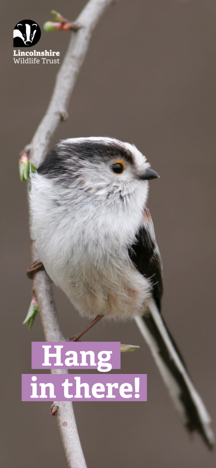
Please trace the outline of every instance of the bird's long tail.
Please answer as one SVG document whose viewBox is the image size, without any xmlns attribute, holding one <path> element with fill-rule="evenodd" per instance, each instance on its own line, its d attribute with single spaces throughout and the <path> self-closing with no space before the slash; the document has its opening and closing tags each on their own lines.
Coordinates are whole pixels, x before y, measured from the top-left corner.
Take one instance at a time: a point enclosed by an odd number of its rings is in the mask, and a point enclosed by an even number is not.
<svg viewBox="0 0 216 468">
<path fill-rule="evenodd" d="M 141 333 L 149 346 L 159 370 L 172 398 L 176 408 L 179 412 L 185 424 L 189 431 L 196 431 L 200 433 L 209 448 L 212 448 L 214 444 L 214 434 L 210 426 L 211 419 L 202 400 L 196 390 L 190 378 L 183 360 L 179 351 L 161 316 L 153 299 L 149 300 L 149 312 L 141 317 L 136 317 L 135 319 Z"/>
</svg>

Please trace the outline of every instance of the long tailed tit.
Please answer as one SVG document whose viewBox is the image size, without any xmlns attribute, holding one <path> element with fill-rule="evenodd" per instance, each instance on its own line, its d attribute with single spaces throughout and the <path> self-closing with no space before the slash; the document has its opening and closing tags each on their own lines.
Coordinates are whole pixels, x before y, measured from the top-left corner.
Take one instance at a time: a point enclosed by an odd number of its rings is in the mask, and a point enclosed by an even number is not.
<svg viewBox="0 0 216 468">
<path fill-rule="evenodd" d="M 98 316 L 110 319 L 126 320 L 134 318 L 149 347 L 177 409 L 181 415 L 186 426 L 191 431 L 198 431 L 210 448 L 214 443 L 214 435 L 210 427 L 210 417 L 190 378 L 180 353 L 161 315 L 162 277 L 162 264 L 150 212 L 146 206 L 148 193 L 148 180 L 156 178 L 157 174 L 151 168 L 145 157 L 134 145 L 109 138 L 94 137 L 69 139 L 60 142 L 44 159 L 31 179 L 31 197 L 32 231 L 37 244 L 40 257 L 49 276 L 65 293 L 81 315 L 93 318 Z"/>
</svg>

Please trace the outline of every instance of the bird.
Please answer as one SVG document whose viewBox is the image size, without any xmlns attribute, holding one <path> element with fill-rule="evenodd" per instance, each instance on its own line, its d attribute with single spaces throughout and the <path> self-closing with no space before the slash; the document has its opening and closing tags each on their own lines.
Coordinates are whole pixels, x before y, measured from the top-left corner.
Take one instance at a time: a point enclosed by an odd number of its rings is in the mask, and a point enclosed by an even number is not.
<svg viewBox="0 0 216 468">
<path fill-rule="evenodd" d="M 191 432 L 197 431 L 210 449 L 214 444 L 214 434 L 210 426 L 211 420 L 206 408 L 192 381 L 180 352 L 161 314 L 161 302 L 163 291 L 161 255 L 157 244 L 151 215 L 147 205 L 149 181 L 160 177 L 151 167 L 145 156 L 132 144 L 108 137 L 81 137 L 62 140 L 41 161 L 36 172 L 31 174 L 30 189 L 30 202 L 32 233 L 37 246 L 40 258 L 29 270 L 29 275 L 44 267 L 51 280 L 62 289 L 79 313 L 92 319 L 91 324 L 74 338 L 77 340 L 92 326 L 102 318 L 120 320 L 134 319 L 151 352 L 165 384 L 186 428 Z"/>
</svg>

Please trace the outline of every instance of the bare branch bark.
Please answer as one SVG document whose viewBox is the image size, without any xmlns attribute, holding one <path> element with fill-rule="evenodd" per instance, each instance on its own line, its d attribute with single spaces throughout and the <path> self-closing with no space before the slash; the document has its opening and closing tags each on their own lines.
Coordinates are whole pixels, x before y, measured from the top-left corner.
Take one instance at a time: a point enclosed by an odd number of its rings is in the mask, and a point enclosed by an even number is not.
<svg viewBox="0 0 216 468">
<path fill-rule="evenodd" d="M 37 166 L 47 152 L 49 143 L 62 117 L 67 111 L 68 104 L 80 69 L 85 57 L 93 30 L 105 10 L 114 0 L 90 0 L 76 20 L 84 26 L 78 31 L 72 35 L 66 55 L 56 78 L 56 82 L 51 100 L 46 113 L 41 122 L 36 132 L 30 145 L 28 145 L 29 157 L 32 163 Z M 45 337 L 47 341 L 64 341 L 65 339 L 60 328 L 53 296 L 51 282 L 45 271 L 40 271 L 35 275 L 33 286 L 38 302 Z M 78 434 L 75 418 L 71 402 L 56 402 L 55 404 L 59 407 L 57 414 L 57 420 L 69 467 L 72 468 L 86 468 L 86 464 Z M 35 261 L 39 258 L 35 242 L 31 235 L 31 239 L 32 260 Z M 57 371 L 66 374 L 67 370 Z"/>
</svg>

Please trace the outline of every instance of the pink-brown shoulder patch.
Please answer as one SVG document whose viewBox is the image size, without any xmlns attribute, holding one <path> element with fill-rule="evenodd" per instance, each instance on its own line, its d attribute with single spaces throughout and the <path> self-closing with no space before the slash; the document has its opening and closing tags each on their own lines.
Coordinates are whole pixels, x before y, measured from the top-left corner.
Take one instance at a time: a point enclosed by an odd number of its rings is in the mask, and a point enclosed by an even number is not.
<svg viewBox="0 0 216 468">
<path fill-rule="evenodd" d="M 152 221 L 150 212 L 148 208 L 146 207 L 144 208 L 143 217 L 143 222 L 146 224 L 153 222 Z"/>
</svg>

